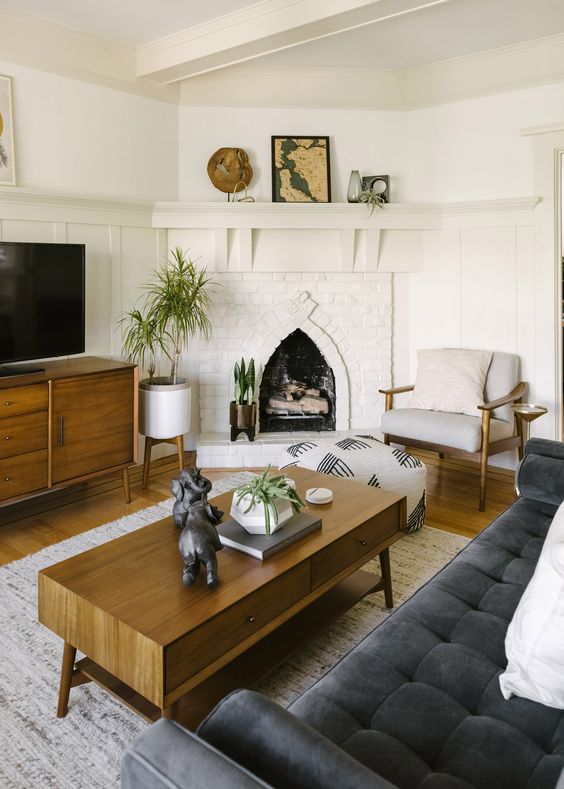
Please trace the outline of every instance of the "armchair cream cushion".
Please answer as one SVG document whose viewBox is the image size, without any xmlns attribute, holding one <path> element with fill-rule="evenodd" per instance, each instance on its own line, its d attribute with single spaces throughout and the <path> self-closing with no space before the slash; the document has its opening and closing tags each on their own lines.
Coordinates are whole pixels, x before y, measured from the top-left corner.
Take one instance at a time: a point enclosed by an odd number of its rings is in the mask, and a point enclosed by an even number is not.
<svg viewBox="0 0 564 789">
<path fill-rule="evenodd" d="M 483 405 L 485 383 L 492 357 L 492 352 L 476 350 L 448 349 L 418 350 L 418 366 L 414 390 L 408 408 L 478 416 L 478 405 Z"/>
</svg>

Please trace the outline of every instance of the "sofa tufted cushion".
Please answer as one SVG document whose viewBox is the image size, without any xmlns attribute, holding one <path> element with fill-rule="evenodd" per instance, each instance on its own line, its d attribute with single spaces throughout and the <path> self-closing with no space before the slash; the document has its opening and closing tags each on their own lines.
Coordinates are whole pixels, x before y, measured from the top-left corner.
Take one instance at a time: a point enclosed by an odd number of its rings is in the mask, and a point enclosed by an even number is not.
<svg viewBox="0 0 564 789">
<path fill-rule="evenodd" d="M 384 413 L 381 422 L 381 431 L 385 434 L 456 448 L 469 452 L 479 451 L 481 444 L 481 417 L 411 408 L 389 410 Z M 501 419 L 490 419 L 490 443 L 513 436 L 513 425 Z"/>
<path fill-rule="evenodd" d="M 433 579 L 290 707 L 290 711 L 401 789 L 554 789 L 564 766 L 564 713 L 515 697 L 505 702 L 499 687 L 499 677 L 506 664 L 504 641 L 507 628 L 520 598 L 533 573 L 552 518 L 529 501 L 520 499 Z"/>
<path fill-rule="evenodd" d="M 425 514 L 425 500 L 426 468 L 419 459 L 399 449 L 393 449 L 371 435 L 354 435 L 337 440 L 303 441 L 290 446 L 282 452 L 278 464 L 280 469 L 298 466 L 330 475 L 354 479 L 361 483 L 395 492 L 407 497 L 407 532 L 415 531 L 423 525 Z"/>
</svg>

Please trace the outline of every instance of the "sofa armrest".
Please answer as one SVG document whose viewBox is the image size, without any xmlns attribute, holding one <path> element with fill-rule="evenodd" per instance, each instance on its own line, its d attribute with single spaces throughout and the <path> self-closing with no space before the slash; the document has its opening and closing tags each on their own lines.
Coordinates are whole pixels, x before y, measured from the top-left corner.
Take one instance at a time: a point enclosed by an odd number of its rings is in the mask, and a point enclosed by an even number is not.
<svg viewBox="0 0 564 789">
<path fill-rule="evenodd" d="M 525 457 L 517 469 L 516 480 L 517 493 L 524 498 L 544 505 L 559 506 L 564 499 L 564 443 L 538 438 L 533 438 L 526 443 L 525 450 Z"/>
<path fill-rule="evenodd" d="M 123 754 L 121 764 L 121 789 L 154 789 L 176 787 L 200 789 L 231 789 L 235 786 L 239 789 L 255 789 L 270 786 L 251 774 L 192 733 L 173 721 L 165 719 L 161 719 L 146 730 L 133 742 Z"/>
<path fill-rule="evenodd" d="M 273 786 L 282 789 L 325 789 L 332 786 L 341 789 L 396 789 L 393 785 L 362 764 L 308 725 L 260 693 L 240 689 L 223 700 L 198 728 L 198 735 L 237 762 Z"/>
</svg>

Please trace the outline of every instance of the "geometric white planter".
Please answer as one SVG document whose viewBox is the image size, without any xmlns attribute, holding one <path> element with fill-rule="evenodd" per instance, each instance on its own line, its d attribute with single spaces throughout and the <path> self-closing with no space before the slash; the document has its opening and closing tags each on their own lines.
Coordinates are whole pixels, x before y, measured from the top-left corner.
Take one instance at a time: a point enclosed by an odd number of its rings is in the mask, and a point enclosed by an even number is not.
<svg viewBox="0 0 564 789">
<path fill-rule="evenodd" d="M 238 505 L 237 500 L 238 494 L 234 492 L 230 513 L 231 517 L 235 519 L 246 531 L 252 534 L 266 534 L 264 507 L 263 501 L 258 503 L 247 513 L 245 511 L 248 507 L 251 500 L 249 495 L 243 497 Z M 278 514 L 277 523 L 271 508 L 270 515 L 270 534 L 279 529 L 287 521 L 293 516 L 294 512 L 292 505 L 289 501 L 282 499 L 275 499 L 274 504 Z"/>
<path fill-rule="evenodd" d="M 160 384 L 163 379 L 155 378 L 156 383 L 149 384 L 149 380 L 145 379 L 139 383 L 139 431 L 142 435 L 157 439 L 167 439 L 186 434 L 190 428 L 190 415 L 191 395 L 190 384 L 181 378 L 178 384 Z"/>
</svg>

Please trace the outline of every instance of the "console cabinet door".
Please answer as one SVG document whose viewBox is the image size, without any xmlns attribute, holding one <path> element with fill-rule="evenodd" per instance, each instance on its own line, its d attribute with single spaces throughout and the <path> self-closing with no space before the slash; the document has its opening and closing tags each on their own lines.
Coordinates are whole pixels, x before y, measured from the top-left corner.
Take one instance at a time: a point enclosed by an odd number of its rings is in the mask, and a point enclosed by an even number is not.
<svg viewBox="0 0 564 789">
<path fill-rule="evenodd" d="M 63 380 L 55 380 L 52 384 L 52 400 L 51 439 L 52 460 L 51 481 L 55 484 L 128 463 L 133 462 L 134 426 L 134 410 L 135 386 L 133 369 L 118 372 Z"/>
</svg>

